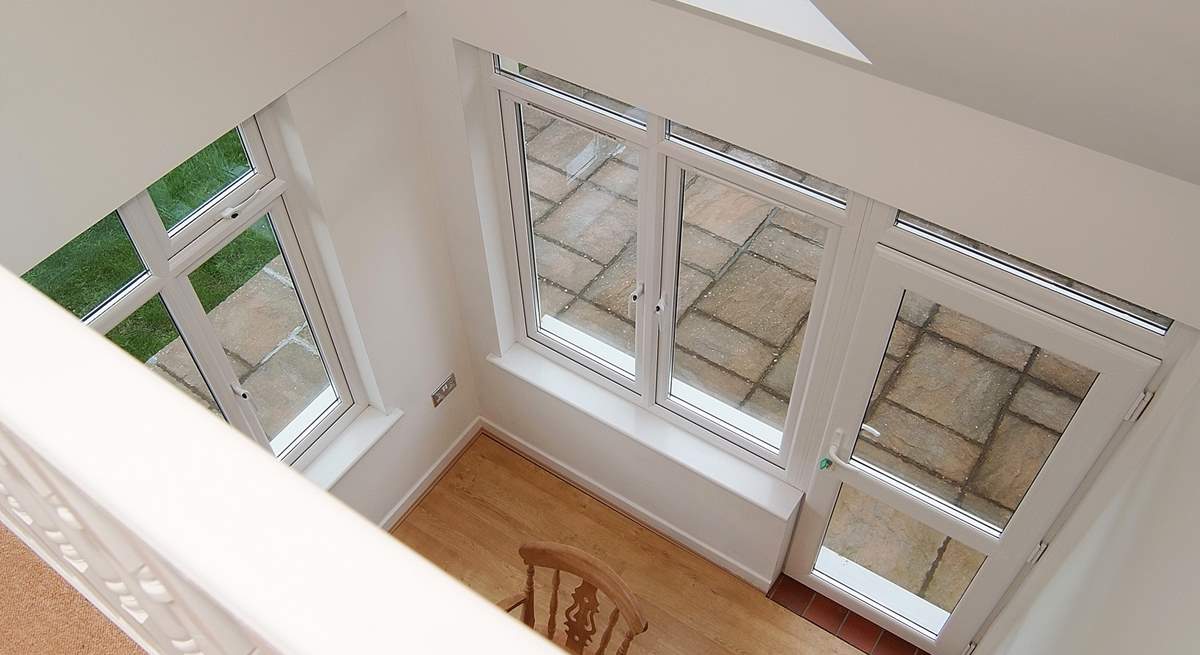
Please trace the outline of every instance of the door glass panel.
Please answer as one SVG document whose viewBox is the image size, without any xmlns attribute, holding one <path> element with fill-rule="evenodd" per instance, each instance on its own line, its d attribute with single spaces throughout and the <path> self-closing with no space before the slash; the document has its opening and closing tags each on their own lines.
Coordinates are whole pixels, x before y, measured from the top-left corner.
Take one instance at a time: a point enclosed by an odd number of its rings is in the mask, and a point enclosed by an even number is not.
<svg viewBox="0 0 1200 655">
<path fill-rule="evenodd" d="M 533 260 L 538 290 L 537 315 L 540 330 L 631 377 L 635 373 L 634 315 L 629 301 L 637 277 L 637 226 L 638 166 L 636 154 L 615 139 L 531 107 L 522 109 L 529 216 L 533 237 Z"/>
<path fill-rule="evenodd" d="M 910 291 L 904 293 L 864 421 L 881 436 L 863 430 L 852 456 L 941 501 L 951 504 L 1000 529 L 1005 527 L 1073 417 L 1098 374 L 1034 344 L 1030 344 Z"/>
<path fill-rule="evenodd" d="M 826 229 L 812 216 L 782 208 L 711 177 L 685 171 L 679 258 L 676 279 L 676 324 L 671 386 L 671 396 L 773 450 L 779 449 L 811 304 L 823 258 Z"/>
<path fill-rule="evenodd" d="M 148 192 L 159 214 L 165 228 L 169 231 L 181 223 L 200 207 L 223 192 L 251 171 L 252 167 L 239 130 L 235 128 L 212 143 L 158 180 L 148 188 Z"/>
<path fill-rule="evenodd" d="M 207 383 L 201 374 L 188 347 L 180 335 L 160 296 L 155 296 L 108 332 L 106 336 L 114 343 L 139 360 L 145 362 L 151 369 L 217 415 L 222 415 Z"/>
<path fill-rule="evenodd" d="M 937 635 L 985 561 L 984 555 L 847 485 L 842 485 L 817 561 L 816 571 L 923 628 L 933 635 Z"/>
<path fill-rule="evenodd" d="M 117 212 L 112 212 L 25 273 L 22 279 L 77 316 L 83 318 L 122 290 L 146 270 Z"/>
<path fill-rule="evenodd" d="M 280 251 L 271 219 L 268 214 L 249 227 L 190 275 L 189 279 L 212 323 L 238 380 L 248 392 L 257 417 L 277 452 L 281 451 L 336 402 L 337 396 L 314 338 L 287 265 Z"/>
</svg>

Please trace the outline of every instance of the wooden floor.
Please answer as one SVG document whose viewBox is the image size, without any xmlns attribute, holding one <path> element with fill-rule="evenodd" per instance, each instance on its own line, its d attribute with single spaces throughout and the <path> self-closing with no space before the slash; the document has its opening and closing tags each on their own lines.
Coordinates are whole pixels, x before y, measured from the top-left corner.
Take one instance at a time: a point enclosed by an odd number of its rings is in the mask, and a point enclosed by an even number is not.
<svg viewBox="0 0 1200 655">
<path fill-rule="evenodd" d="M 521 543 L 532 540 L 549 540 L 581 547 L 609 563 L 629 584 L 641 599 L 650 628 L 633 642 L 630 655 L 642 653 L 699 655 L 712 653 L 861 655 L 860 651 L 766 598 L 762 592 L 699 556 L 641 525 L 486 435 L 477 438 L 435 486 L 391 531 L 393 535 L 488 599 L 496 600 L 522 590 L 525 569 L 516 552 Z M 563 603 L 572 587 L 564 576 Z M 549 581 L 547 576 L 538 583 L 545 589 Z M 543 600 L 538 616 L 546 614 Z M 600 616 L 607 616 L 607 608 L 602 607 Z M 535 594 L 545 600 L 545 591 Z"/>
</svg>

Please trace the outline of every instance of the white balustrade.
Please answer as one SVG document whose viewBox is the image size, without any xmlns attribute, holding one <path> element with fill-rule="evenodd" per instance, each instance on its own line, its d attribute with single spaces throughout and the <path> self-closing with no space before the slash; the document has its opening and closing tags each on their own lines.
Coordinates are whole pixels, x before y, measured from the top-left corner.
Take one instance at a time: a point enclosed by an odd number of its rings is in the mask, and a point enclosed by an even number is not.
<svg viewBox="0 0 1200 655">
<path fill-rule="evenodd" d="M 0 271 L 0 521 L 147 651 L 164 655 L 356 654 L 445 652 L 550 653 L 554 648 L 288 468 L 11 274 Z"/>
</svg>

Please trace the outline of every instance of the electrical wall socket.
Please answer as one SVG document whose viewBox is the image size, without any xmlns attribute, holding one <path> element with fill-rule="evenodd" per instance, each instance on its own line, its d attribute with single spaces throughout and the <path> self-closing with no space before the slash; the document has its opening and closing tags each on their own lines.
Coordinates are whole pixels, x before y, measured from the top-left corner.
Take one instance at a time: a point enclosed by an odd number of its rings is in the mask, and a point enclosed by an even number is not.
<svg viewBox="0 0 1200 655">
<path fill-rule="evenodd" d="M 431 396 L 433 405 L 435 407 L 439 406 L 445 399 L 456 387 L 456 380 L 455 376 L 452 372 L 450 375 Z"/>
</svg>

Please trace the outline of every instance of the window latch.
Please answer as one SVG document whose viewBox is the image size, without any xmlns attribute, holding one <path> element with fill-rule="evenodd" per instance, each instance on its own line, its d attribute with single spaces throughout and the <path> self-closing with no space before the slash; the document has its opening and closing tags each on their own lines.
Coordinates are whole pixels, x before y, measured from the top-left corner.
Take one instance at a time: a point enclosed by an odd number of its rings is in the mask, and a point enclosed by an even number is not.
<svg viewBox="0 0 1200 655">
<path fill-rule="evenodd" d="M 237 396 L 248 403 L 253 411 L 257 414 L 258 413 L 258 409 L 251 396 L 247 390 L 239 384 L 235 383 L 231 384 L 231 388 Z"/>
<path fill-rule="evenodd" d="M 254 191 L 246 200 L 236 206 L 224 209 L 221 213 L 221 218 L 230 220 L 237 219 L 241 214 L 243 209 L 248 206 L 252 202 L 262 189 L 260 188 Z"/>
<path fill-rule="evenodd" d="M 634 290 L 629 294 L 628 303 L 629 315 L 636 320 L 637 314 L 637 304 L 644 292 L 644 283 L 638 282 Z"/>
<path fill-rule="evenodd" d="M 667 310 L 668 308 L 668 299 L 664 296 L 658 300 L 654 308 L 655 313 L 657 314 L 661 323 L 669 313 Z"/>
</svg>

